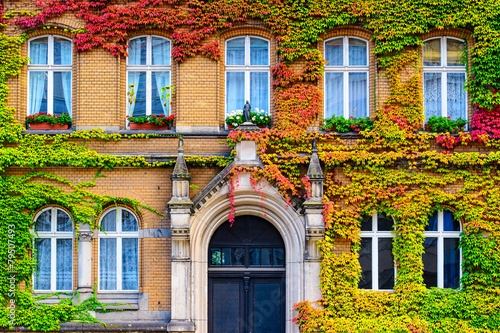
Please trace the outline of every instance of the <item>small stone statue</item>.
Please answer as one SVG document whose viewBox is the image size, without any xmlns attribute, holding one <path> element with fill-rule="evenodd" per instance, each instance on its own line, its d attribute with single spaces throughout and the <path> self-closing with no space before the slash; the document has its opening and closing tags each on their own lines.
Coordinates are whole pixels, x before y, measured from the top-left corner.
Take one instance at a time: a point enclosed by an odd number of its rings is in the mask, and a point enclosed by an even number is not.
<svg viewBox="0 0 500 333">
<path fill-rule="evenodd" d="M 243 108 L 243 112 L 245 120 L 245 122 L 251 122 L 251 106 L 249 102 L 250 101 L 246 101 L 246 103 Z"/>
</svg>

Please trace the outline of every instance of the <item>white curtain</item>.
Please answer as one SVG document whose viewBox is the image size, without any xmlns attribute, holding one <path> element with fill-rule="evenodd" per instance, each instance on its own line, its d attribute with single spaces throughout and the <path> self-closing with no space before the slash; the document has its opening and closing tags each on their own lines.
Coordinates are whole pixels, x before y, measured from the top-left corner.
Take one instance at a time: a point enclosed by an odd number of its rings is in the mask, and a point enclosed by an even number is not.
<svg viewBox="0 0 500 333">
<path fill-rule="evenodd" d="M 71 72 L 61 72 L 62 76 L 62 80 L 63 94 L 67 111 L 71 116 L 72 95 L 71 84 L 72 82 L 71 78 L 72 78 Z"/>
<path fill-rule="evenodd" d="M 138 238 L 123 238 L 122 241 L 122 290 L 138 290 Z"/>
<path fill-rule="evenodd" d="M 161 114 L 168 116 L 170 108 L 170 98 L 161 100 L 161 96 L 165 94 L 161 92 L 162 88 L 170 85 L 170 71 L 163 71 L 159 72 L 152 72 L 152 82 L 156 81 L 156 94 L 153 93 L 152 100 L 152 114 L 159 115 L 157 110 L 161 110 Z M 157 109 L 156 105 L 161 105 L 161 109 Z"/>
<path fill-rule="evenodd" d="M 467 119 L 466 114 L 466 94 L 464 90 L 465 78 L 465 73 L 447 73 L 447 115 L 451 117 L 451 119 L 457 120 L 459 117 L 465 120 Z"/>
<path fill-rule="evenodd" d="M 133 97 L 127 96 L 127 114 L 131 116 L 133 116 L 133 111 L 136 116 L 139 116 L 140 112 L 136 112 L 135 106 L 137 102 L 134 98 L 135 97 L 137 100 L 137 96 L 139 91 L 139 85 L 141 77 L 141 73 L 145 75 L 145 72 L 141 72 L 129 71 L 128 74 L 128 78 L 127 91 L 130 92 L 132 91 L 129 88 L 131 84 L 136 84 L 133 88 L 134 94 L 134 97 Z M 131 98 L 132 102 L 130 105 L 129 98 Z"/>
<path fill-rule="evenodd" d="M 333 116 L 343 116 L 344 94 L 343 89 L 343 77 L 344 73 L 338 72 L 327 72 L 325 75 L 326 85 L 325 89 L 326 89 L 325 95 L 326 103 L 325 118 L 329 118 Z"/>
<path fill-rule="evenodd" d="M 152 37 L 152 65 L 161 65 L 170 66 L 170 53 L 171 55 L 170 46 L 170 42 L 164 38 Z"/>
<path fill-rule="evenodd" d="M 368 115 L 367 102 L 368 98 L 367 81 L 367 73 L 355 73 L 351 72 L 349 75 L 349 116 L 358 117 L 367 117 Z"/>
<path fill-rule="evenodd" d="M 30 56 L 31 64 L 40 65 L 44 65 L 48 64 L 48 38 L 39 38 L 41 39 L 37 39 L 30 42 Z"/>
<path fill-rule="evenodd" d="M 56 269 L 56 290 L 72 290 L 72 280 L 73 260 L 72 253 L 73 253 L 72 238 L 66 239 L 56 239 L 56 260 L 57 264 Z"/>
<path fill-rule="evenodd" d="M 51 230 L 51 209 L 49 209 L 44 211 L 44 212 L 40 214 L 36 221 L 36 231 L 39 232 L 50 232 Z"/>
<path fill-rule="evenodd" d="M 254 66 L 258 65 L 269 66 L 269 42 L 265 40 L 258 38 L 250 37 L 250 65 Z"/>
<path fill-rule="evenodd" d="M 116 231 L 117 231 L 116 226 L 117 222 L 116 211 L 114 208 L 113 210 L 109 211 L 104 217 L 101 222 L 101 227 L 105 232 Z"/>
<path fill-rule="evenodd" d="M 41 110 L 42 100 L 47 97 L 44 96 L 47 88 L 47 72 L 43 71 L 31 71 L 30 74 L 30 83 L 29 81 L 30 87 L 29 91 L 30 113 L 32 115 L 41 112 L 46 112 L 46 108 L 43 110 Z"/>
<path fill-rule="evenodd" d="M 424 102 L 425 116 L 426 120 L 433 116 L 442 116 L 442 106 L 441 77 L 441 73 L 424 73 Z"/>
<path fill-rule="evenodd" d="M 57 227 L 56 231 L 61 232 L 71 232 L 73 231 L 73 227 L 71 219 L 69 215 L 60 209 L 57 209 Z"/>
<path fill-rule="evenodd" d="M 128 65 L 146 65 L 146 52 L 147 38 L 145 37 L 140 37 L 142 38 L 137 38 L 130 41 L 129 46 L 128 55 L 129 53 Z"/>
<path fill-rule="evenodd" d="M 226 99 L 227 111 L 228 115 L 232 110 L 242 110 L 246 101 L 245 100 L 245 72 L 227 72 L 226 93 Z"/>
<path fill-rule="evenodd" d="M 234 38 L 227 42 L 226 47 L 226 65 L 245 65 L 245 37 L 240 37 L 238 38 Z"/>
<path fill-rule="evenodd" d="M 358 39 L 349 38 L 349 66 L 367 66 L 367 42 Z"/>
<path fill-rule="evenodd" d="M 36 238 L 35 241 L 35 249 L 37 252 L 37 268 L 34 275 L 34 290 L 50 290 L 51 288 L 50 284 L 51 284 L 51 238 Z"/>
<path fill-rule="evenodd" d="M 122 232 L 133 232 L 138 231 L 138 223 L 134 215 L 128 211 L 126 210 L 122 210 Z"/>
<path fill-rule="evenodd" d="M 100 282 L 100 290 L 116 290 L 117 288 L 117 238 L 100 238 L 100 249 L 99 253 L 100 259 L 100 274 L 99 278 Z"/>
<path fill-rule="evenodd" d="M 264 110 L 267 114 L 269 111 L 269 72 L 250 72 L 250 103 L 253 109 L 257 108 L 260 110 Z"/>
<path fill-rule="evenodd" d="M 54 37 L 54 64 L 57 65 L 71 65 L 72 61 L 71 42 L 67 40 Z"/>
</svg>

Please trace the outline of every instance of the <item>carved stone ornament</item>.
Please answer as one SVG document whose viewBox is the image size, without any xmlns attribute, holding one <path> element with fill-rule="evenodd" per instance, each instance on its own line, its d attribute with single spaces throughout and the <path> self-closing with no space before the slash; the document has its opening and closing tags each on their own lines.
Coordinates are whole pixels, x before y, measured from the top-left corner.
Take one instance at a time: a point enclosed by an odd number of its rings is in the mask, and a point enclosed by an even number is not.
<svg viewBox="0 0 500 333">
<path fill-rule="evenodd" d="M 93 239 L 93 233 L 90 231 L 80 231 L 78 234 L 78 240 L 82 242 L 91 242 Z"/>
</svg>

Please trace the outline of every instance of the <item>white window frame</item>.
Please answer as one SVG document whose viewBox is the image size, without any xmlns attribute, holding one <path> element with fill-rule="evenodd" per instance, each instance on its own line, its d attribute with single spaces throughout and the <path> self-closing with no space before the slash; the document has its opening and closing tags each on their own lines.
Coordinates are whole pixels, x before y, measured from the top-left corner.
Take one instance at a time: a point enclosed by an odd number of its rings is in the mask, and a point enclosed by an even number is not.
<svg viewBox="0 0 500 333">
<path fill-rule="evenodd" d="M 146 49 L 146 65 L 129 65 L 129 56 L 126 61 L 127 69 L 127 91 L 130 84 L 128 80 L 129 75 L 128 74 L 130 71 L 135 72 L 146 72 L 146 115 L 151 115 L 152 109 L 152 72 L 170 72 L 170 85 L 172 81 L 171 63 L 172 65 L 171 53 L 170 56 L 170 65 L 152 65 L 152 38 L 160 38 L 169 41 L 170 45 L 170 49 L 172 52 L 172 41 L 169 39 L 161 36 L 153 35 L 141 35 L 130 39 L 130 41 L 136 39 L 145 37 L 147 38 Z M 126 94 L 126 105 L 128 106 L 128 97 Z M 171 107 L 169 109 L 169 117 L 172 113 Z M 127 115 L 130 115 L 128 107 L 127 106 Z"/>
<path fill-rule="evenodd" d="M 271 111 L 270 109 L 271 105 L 270 76 L 270 63 L 271 59 L 270 54 L 270 47 L 271 45 L 269 40 L 265 38 L 259 36 L 249 35 L 240 35 L 226 40 L 225 45 L 225 58 L 227 64 L 227 43 L 232 40 L 238 38 L 245 37 L 245 65 L 225 65 L 225 83 L 226 81 L 225 90 L 225 105 L 227 100 L 227 72 L 244 72 L 245 78 L 245 102 L 250 100 L 250 72 L 268 72 L 268 103 L 269 109 L 266 114 L 271 115 Z M 250 38 L 254 38 L 266 41 L 268 44 L 268 55 L 269 65 L 265 66 L 261 65 L 250 65 Z M 226 105 L 226 110 L 225 112 L 226 116 L 229 115 L 232 110 L 228 110 L 228 106 Z M 243 109 L 244 104 L 240 107 Z"/>
<path fill-rule="evenodd" d="M 99 222 L 99 226 L 101 226 L 103 217 L 113 210 L 116 210 L 116 231 L 113 232 L 109 231 L 105 232 L 99 229 L 98 236 L 98 280 L 100 277 L 100 273 L 101 251 L 100 242 L 102 238 L 117 239 L 117 261 L 116 266 L 117 286 L 117 290 L 100 289 L 100 283 L 98 283 L 98 291 L 106 293 L 137 293 L 139 290 L 122 290 L 122 238 L 138 238 L 138 279 L 137 283 L 139 287 L 140 273 L 140 263 L 139 265 L 140 257 L 139 230 L 140 230 L 139 220 L 136 215 L 131 210 L 120 206 L 108 209 L 104 211 Z M 138 228 L 138 232 L 122 232 L 122 210 L 128 211 L 130 213 L 134 216 L 137 222 Z"/>
<path fill-rule="evenodd" d="M 36 222 L 39 216 L 46 211 L 51 210 L 51 232 L 44 232 L 33 230 L 34 238 L 46 238 L 51 239 L 51 280 L 50 284 L 51 286 L 50 290 L 38 289 L 34 289 L 35 292 L 53 292 L 62 291 L 73 292 L 73 278 L 74 264 L 73 266 L 74 234 L 73 230 L 70 232 L 65 232 L 57 231 L 57 209 L 62 211 L 69 216 L 73 225 L 73 221 L 70 214 L 64 210 L 58 207 L 48 207 L 38 212 L 35 216 L 34 223 L 36 227 Z M 72 239 L 72 244 L 71 259 L 72 265 L 71 276 L 72 288 L 69 290 L 57 290 L 56 287 L 57 261 L 57 239 Z M 36 277 L 34 273 L 33 275 L 33 282 Z"/>
<path fill-rule="evenodd" d="M 54 72 L 60 72 L 65 71 L 71 73 L 71 78 L 73 82 L 72 65 L 73 67 L 73 56 L 71 56 L 71 65 L 54 65 L 54 37 L 67 40 L 67 41 L 71 42 L 71 55 L 73 55 L 73 44 L 71 39 L 60 35 L 44 35 L 32 38 L 28 40 L 28 57 L 30 54 L 31 42 L 43 38 L 48 38 L 48 52 L 47 65 L 39 65 L 31 64 L 31 60 L 28 64 L 27 95 L 27 114 L 29 117 L 31 108 L 30 103 L 30 72 L 41 71 L 47 72 L 47 114 L 53 115 L 53 107 L 54 87 L 53 76 Z M 69 110 L 68 114 L 71 116 L 73 110 Z"/>
<path fill-rule="evenodd" d="M 422 46 L 422 66 L 424 75 L 425 77 L 425 73 L 441 73 L 441 107 L 442 109 L 441 116 L 446 117 L 448 116 L 447 111 L 447 73 L 465 73 L 465 78 L 467 83 L 467 76 L 466 69 L 465 65 L 457 66 L 447 66 L 447 40 L 450 39 L 459 41 L 463 43 L 466 48 L 465 40 L 458 38 L 446 36 L 440 37 L 435 37 L 424 40 L 423 43 L 436 39 L 440 39 L 441 61 L 441 66 L 424 66 L 424 46 Z M 468 91 L 464 90 L 466 100 L 465 121 L 468 117 L 468 107 L 467 103 L 468 99 L 467 92 Z M 425 115 L 425 109 L 424 111 L 424 117 Z M 423 92 L 425 95 L 425 90 Z"/>
<path fill-rule="evenodd" d="M 349 77 L 348 73 L 352 72 L 355 73 L 367 73 L 367 108 L 365 117 L 369 117 L 370 108 L 370 104 L 369 102 L 370 98 L 369 94 L 370 90 L 370 71 L 369 67 L 370 45 L 369 41 L 360 37 L 350 36 L 335 36 L 337 37 L 330 38 L 324 41 L 323 49 L 324 51 L 324 58 L 326 58 L 326 45 L 327 43 L 336 39 L 343 39 L 343 60 L 344 64 L 341 66 L 329 66 L 327 63 L 324 67 L 325 72 L 334 72 L 343 73 L 343 85 L 344 87 L 343 92 L 344 96 L 343 115 L 345 119 L 349 118 Z M 349 38 L 356 39 L 365 42 L 367 47 L 367 53 L 366 66 L 354 65 L 349 65 Z M 327 110 L 326 107 L 327 103 L 325 101 L 324 106 L 324 114 L 326 119 Z M 326 92 L 326 77 L 324 80 L 324 92 Z"/>
<path fill-rule="evenodd" d="M 372 289 L 363 289 L 366 290 L 374 290 L 389 291 L 393 291 L 393 289 L 379 289 L 379 285 L 378 254 L 378 242 L 379 238 L 389 238 L 393 239 L 396 235 L 393 231 L 378 231 L 378 212 L 374 212 L 371 218 L 372 226 L 372 231 L 360 231 L 360 238 L 368 238 L 372 239 L 372 278 Z M 394 261 L 394 282 L 396 282 L 396 275 L 397 273 L 396 264 Z M 390 215 L 386 217 L 390 218 L 394 220 Z M 394 224 L 394 230 L 396 230 L 395 222 Z"/>
<path fill-rule="evenodd" d="M 460 240 L 460 234 L 462 231 L 462 223 L 458 220 L 460 229 L 459 231 L 443 231 L 444 218 L 443 209 L 438 212 L 438 220 L 437 231 L 424 231 L 423 235 L 425 239 L 426 238 L 437 238 L 437 288 L 443 288 L 444 284 L 444 238 L 456 238 Z M 463 273 L 462 264 L 462 250 L 463 249 L 459 248 L 459 264 L 460 262 L 459 278 L 462 278 Z M 452 211 L 448 211 L 452 213 Z"/>
</svg>

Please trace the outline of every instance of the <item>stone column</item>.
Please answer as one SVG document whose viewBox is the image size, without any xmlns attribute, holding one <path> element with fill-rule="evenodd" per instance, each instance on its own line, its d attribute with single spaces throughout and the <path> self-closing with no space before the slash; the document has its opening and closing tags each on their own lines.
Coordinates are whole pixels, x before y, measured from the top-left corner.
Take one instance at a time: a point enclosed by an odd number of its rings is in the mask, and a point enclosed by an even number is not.
<svg viewBox="0 0 500 333">
<path fill-rule="evenodd" d="M 90 224 L 86 223 L 80 223 L 78 237 L 78 286 L 77 290 L 80 292 L 80 302 L 93 296 L 92 276 L 92 248 L 93 232 L 90 228 Z"/>
<path fill-rule="evenodd" d="M 172 197 L 168 204 L 170 210 L 171 222 L 171 240 L 172 244 L 171 265 L 171 321 L 167 326 L 169 332 L 195 332 L 195 326 L 193 323 L 191 313 L 191 268 L 190 245 L 190 219 L 192 203 L 189 197 L 189 183 L 191 178 L 186 165 L 183 153 L 183 139 L 179 138 L 178 156 L 174 170 L 170 177 L 172 181 Z"/>
<path fill-rule="evenodd" d="M 312 153 L 307 176 L 310 180 L 311 184 L 311 191 L 303 205 L 305 211 L 306 223 L 306 244 L 305 253 L 304 276 L 304 281 L 307 281 L 305 287 L 305 300 L 317 301 L 321 296 L 319 275 L 320 271 L 320 253 L 317 241 L 324 239 L 324 226 L 322 210 L 323 184 L 325 177 L 323 174 L 317 152 L 316 140 L 314 139 L 312 145 Z"/>
</svg>

